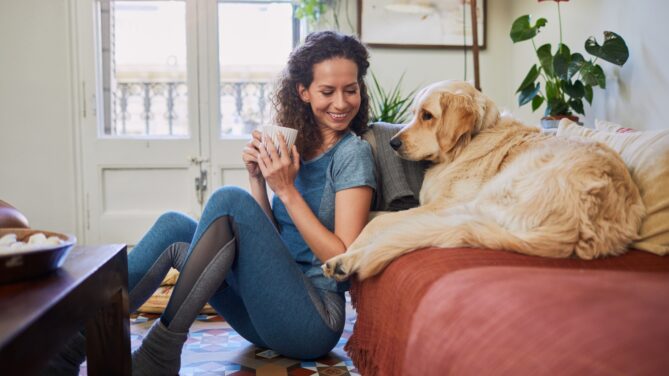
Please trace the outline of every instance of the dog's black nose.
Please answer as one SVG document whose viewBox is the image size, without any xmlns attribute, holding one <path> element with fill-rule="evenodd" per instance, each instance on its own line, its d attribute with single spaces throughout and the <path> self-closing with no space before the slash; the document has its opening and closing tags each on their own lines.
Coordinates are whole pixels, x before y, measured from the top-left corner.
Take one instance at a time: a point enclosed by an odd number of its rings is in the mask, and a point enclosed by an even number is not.
<svg viewBox="0 0 669 376">
<path fill-rule="evenodd" d="M 401 146 L 402 145 L 402 141 L 398 138 L 394 138 L 390 140 L 390 145 L 394 150 L 398 150 Z"/>
</svg>

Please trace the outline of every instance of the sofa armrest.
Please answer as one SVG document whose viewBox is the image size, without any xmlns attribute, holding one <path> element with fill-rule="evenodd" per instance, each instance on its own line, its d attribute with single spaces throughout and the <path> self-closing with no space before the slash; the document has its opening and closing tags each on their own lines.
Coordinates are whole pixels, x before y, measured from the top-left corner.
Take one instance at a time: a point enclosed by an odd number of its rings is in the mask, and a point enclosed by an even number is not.
<svg viewBox="0 0 669 376">
<path fill-rule="evenodd" d="M 29 224 L 27 218 L 18 210 L 9 204 L 1 200 L 0 201 L 0 228 L 28 228 Z"/>
</svg>

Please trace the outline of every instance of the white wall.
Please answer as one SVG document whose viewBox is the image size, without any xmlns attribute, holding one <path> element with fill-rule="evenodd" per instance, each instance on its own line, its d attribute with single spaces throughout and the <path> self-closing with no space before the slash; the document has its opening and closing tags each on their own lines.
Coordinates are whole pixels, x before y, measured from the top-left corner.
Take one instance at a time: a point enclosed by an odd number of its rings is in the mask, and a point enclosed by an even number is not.
<svg viewBox="0 0 669 376">
<path fill-rule="evenodd" d="M 390 89 L 394 87 L 402 73 L 405 73 L 402 85 L 406 92 L 433 82 L 449 79 L 464 79 L 464 59 L 462 49 L 426 49 L 380 48 L 374 47 L 370 49 L 371 59 L 371 70 L 379 80 L 383 87 Z M 512 16 L 510 6 L 513 2 L 509 0 L 488 0 L 487 5 L 486 40 L 486 48 L 480 51 L 480 77 L 482 90 L 496 101 L 502 107 L 509 108 L 516 102 L 508 94 L 511 83 L 510 69 L 512 56 L 508 51 L 508 46 L 511 42 L 508 36 L 509 20 Z M 355 23 L 357 19 L 357 1 L 351 0 L 339 0 L 348 2 L 349 17 Z M 467 55 L 467 80 L 473 80 L 473 66 L 471 50 Z M 340 16 L 340 24 L 345 31 L 350 31 L 350 27 L 344 21 L 346 16 Z"/>
<path fill-rule="evenodd" d="M 24 0 L 20 1 L 0 0 L 0 198 L 9 202 L 24 212 L 34 228 L 76 233 L 76 194 L 73 132 L 71 110 L 68 8 L 68 0 Z"/>
<path fill-rule="evenodd" d="M 80 203 L 75 165 L 76 148 L 74 123 L 75 89 L 72 84 L 69 6 L 74 0 L 0 0 L 0 198 L 11 202 L 26 213 L 33 227 L 77 233 L 81 226 Z M 587 36 L 596 35 L 601 42 L 601 32 L 606 29 L 616 31 L 626 39 L 631 53 L 629 62 L 620 70 L 602 61 L 608 76 L 608 91 L 596 90 L 593 108 L 587 108 L 586 124 L 591 124 L 594 117 L 604 118 L 641 129 L 669 129 L 661 112 L 663 103 L 669 103 L 669 72 L 662 67 L 669 59 L 668 41 L 669 23 L 664 19 L 669 12 L 669 3 L 661 0 L 587 0 L 561 3 L 565 28 L 565 40 L 573 49 L 583 52 L 582 45 Z M 535 59 L 528 44 L 513 45 L 508 36 L 510 25 L 517 16 L 528 13 L 549 18 L 549 30 L 556 26 L 554 3 L 520 0 L 488 0 L 487 47 L 481 54 L 481 79 L 483 90 L 501 106 L 511 110 L 526 122 L 537 122 L 541 114 L 531 112 L 528 107 L 516 109 L 514 91 Z M 463 78 L 462 52 L 457 50 L 382 49 L 372 48 L 372 69 L 386 87 L 394 85 L 402 72 L 406 72 L 403 87 L 408 90 L 437 80 Z M 355 0 L 341 0 L 347 3 L 354 25 L 356 18 Z M 547 36 L 556 35 L 557 31 L 546 31 Z M 472 79 L 472 68 L 470 64 L 468 78 Z M 346 27 L 345 14 L 341 24 Z"/>
<path fill-rule="evenodd" d="M 605 119 L 639 129 L 668 129 L 669 125 L 662 111 L 669 101 L 669 70 L 664 66 L 669 59 L 669 24 L 666 19 L 669 14 L 669 2 L 661 0 L 587 0 L 561 3 L 564 41 L 574 52 L 578 51 L 585 56 L 591 56 L 584 50 L 584 42 L 590 36 L 595 36 L 598 42 L 603 44 L 603 31 L 614 31 L 625 39 L 630 51 L 630 58 L 622 68 L 601 60 L 597 61 L 607 74 L 606 90 L 595 88 L 592 108 L 586 104 L 585 126 L 592 126 L 595 118 Z M 549 41 L 555 50 L 559 36 L 556 4 L 551 1 L 544 2 L 530 1 L 513 1 L 511 22 L 517 17 L 524 14 L 532 14 L 534 18 L 547 17 L 548 24 L 543 35 L 538 36 L 538 46 Z M 510 46 L 513 57 L 512 86 L 508 89 L 515 90 L 536 59 L 529 41 Z M 532 115 L 528 105 L 516 112 L 518 116 L 529 121 L 538 121 L 542 114 L 538 111 Z"/>
<path fill-rule="evenodd" d="M 592 127 L 595 118 L 606 119 L 639 129 L 668 129 L 669 125 L 662 113 L 662 103 L 669 103 L 669 70 L 663 68 L 669 57 L 669 25 L 665 17 L 669 14 L 669 2 L 658 0 L 587 0 L 561 3 L 564 42 L 575 52 L 588 56 L 583 47 L 587 37 L 594 35 L 601 45 L 604 30 L 614 31 L 623 36 L 630 50 L 630 58 L 624 67 L 620 68 L 604 61 L 599 61 L 607 75 L 607 90 L 595 89 L 592 109 L 586 102 L 584 124 Z M 510 26 L 515 19 L 524 14 L 531 14 L 534 18 L 545 17 L 549 22 L 537 39 L 537 46 L 550 41 L 555 49 L 559 39 L 556 3 L 552 1 L 500 0 L 487 0 L 487 48 L 480 53 L 481 87 L 501 108 L 508 109 L 525 122 L 537 125 L 545 107 L 533 113 L 529 105 L 519 108 L 514 93 L 531 67 L 537 60 L 529 41 L 513 44 L 509 36 Z M 403 86 L 407 91 L 430 82 L 446 79 L 463 79 L 463 56 L 461 50 L 435 50 L 371 48 L 372 69 L 385 87 L 393 87 L 401 73 L 406 72 Z M 356 19 L 356 1 L 348 0 L 351 18 Z M 470 53 L 467 79 L 473 79 Z"/>
</svg>

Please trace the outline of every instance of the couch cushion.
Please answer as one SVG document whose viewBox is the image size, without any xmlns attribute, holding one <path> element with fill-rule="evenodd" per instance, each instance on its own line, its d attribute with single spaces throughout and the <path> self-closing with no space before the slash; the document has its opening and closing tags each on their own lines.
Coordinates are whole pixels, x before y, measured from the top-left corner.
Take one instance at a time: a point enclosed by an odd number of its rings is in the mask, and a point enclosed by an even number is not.
<svg viewBox="0 0 669 376">
<path fill-rule="evenodd" d="M 354 280 L 351 287 L 351 295 L 358 314 L 353 333 L 345 348 L 363 375 L 402 375 L 403 364 L 415 311 L 432 284 L 448 273 L 464 269 L 489 266 L 520 266 L 584 270 L 592 269 L 661 272 L 669 273 L 669 258 L 632 250 L 620 256 L 593 260 L 571 259 L 554 259 L 529 256 L 510 252 L 469 248 L 442 249 L 438 248 L 429 248 L 409 253 L 395 260 L 380 274 L 361 282 Z"/>
<path fill-rule="evenodd" d="M 403 210 L 418 206 L 419 202 L 419 194 L 425 170 L 430 163 L 404 160 L 397 155 L 389 144 L 390 139 L 402 129 L 404 125 L 379 122 L 370 125 L 370 130 L 362 136 L 371 145 L 376 167 L 377 189 L 373 209 L 379 211 L 394 211 Z"/>
<path fill-rule="evenodd" d="M 632 244 L 633 247 L 662 255 L 669 254 L 669 188 L 669 130 L 619 133 L 617 128 L 608 126 L 605 129 L 615 129 L 616 132 L 599 131 L 582 127 L 572 122 L 562 120 L 557 133 L 557 137 L 575 137 L 603 142 L 621 155 L 633 178 L 638 187 L 647 212 L 640 229 L 640 238 Z"/>
<path fill-rule="evenodd" d="M 624 133 L 635 132 L 638 131 L 632 128 L 625 127 L 619 124 L 612 122 L 600 119 L 595 119 L 595 129 L 599 131 L 613 132 L 618 133 Z"/>
<path fill-rule="evenodd" d="M 491 267 L 462 270 L 442 277 L 431 286 L 418 306 L 414 315 L 402 374 L 407 376 L 478 375 L 493 373 L 497 375 L 659 375 L 669 370 L 669 324 L 665 316 L 669 309 L 669 274 L 602 271 L 587 274 L 577 270 L 544 270 L 536 268 Z"/>
</svg>

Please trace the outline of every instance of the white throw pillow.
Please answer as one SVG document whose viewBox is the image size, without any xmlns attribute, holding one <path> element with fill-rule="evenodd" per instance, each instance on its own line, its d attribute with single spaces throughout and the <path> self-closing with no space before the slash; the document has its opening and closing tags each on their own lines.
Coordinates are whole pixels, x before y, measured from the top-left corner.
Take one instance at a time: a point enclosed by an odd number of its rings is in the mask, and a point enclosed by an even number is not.
<svg viewBox="0 0 669 376">
<path fill-rule="evenodd" d="M 595 129 L 601 131 L 623 133 L 635 132 L 636 130 L 632 128 L 628 128 L 616 123 L 604 120 L 599 119 L 595 119 Z"/>
<path fill-rule="evenodd" d="M 631 247 L 662 255 L 669 254 L 669 130 L 619 133 L 624 128 L 614 123 L 600 123 L 599 128 L 613 130 L 609 131 L 588 129 L 568 120 L 563 120 L 558 127 L 557 137 L 575 137 L 597 141 L 604 143 L 620 154 L 639 190 L 647 211 L 646 216 L 641 226 L 639 240 L 633 243 Z"/>
</svg>

